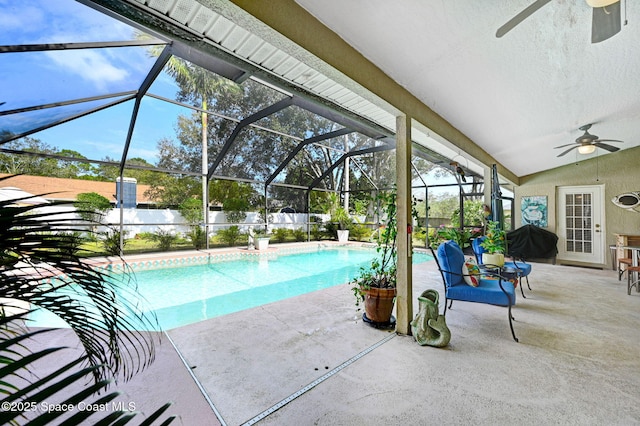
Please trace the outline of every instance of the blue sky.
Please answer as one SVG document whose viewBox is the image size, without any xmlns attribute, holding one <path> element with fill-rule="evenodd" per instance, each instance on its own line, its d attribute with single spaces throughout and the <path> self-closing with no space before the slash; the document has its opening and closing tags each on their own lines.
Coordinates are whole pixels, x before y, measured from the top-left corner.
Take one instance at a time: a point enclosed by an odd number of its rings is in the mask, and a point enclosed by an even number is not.
<svg viewBox="0 0 640 426">
<path fill-rule="evenodd" d="M 86 97 L 137 90 L 155 60 L 145 48 L 126 47 L 124 48 L 90 49 L 44 52 L 8 53 L 0 55 L 0 102 L 6 102 L 0 110 L 7 110 Z M 132 28 L 73 0 L 24 0 L 20 1 L 0 0 L 0 45 L 77 42 L 116 41 L 136 39 Z M 120 158 L 125 141 L 134 102 L 127 103 L 36 133 L 31 136 L 60 149 L 76 150 L 91 159 Z M 156 143 L 163 137 L 175 137 L 174 127 L 178 113 L 190 113 L 185 109 L 147 98 L 143 103 L 129 157 L 142 157 L 151 162 L 156 162 Z M 55 108 L 0 118 L 0 127 L 20 132 L 30 123 L 55 120 L 63 110 L 82 110 L 81 104 L 62 108 Z M 175 97 L 176 87 L 171 78 L 164 74 L 156 80 L 150 92 L 171 98 Z"/>
<path fill-rule="evenodd" d="M 0 104 L 0 111 L 113 93 L 137 90 L 155 61 L 145 46 L 57 51 L 8 53 L 0 54 Z M 133 28 L 73 0 L 0 0 L 0 45 L 113 41 L 132 40 L 137 37 Z M 58 149 L 72 149 L 93 160 L 101 160 L 108 157 L 120 160 L 126 139 L 133 107 L 133 100 L 30 135 Z M 192 111 L 169 103 L 146 97 L 142 103 L 136 124 L 128 158 L 141 157 L 154 164 L 158 161 L 156 144 L 163 138 L 174 139 L 178 114 L 190 115 Z M 0 130 L 8 128 L 17 133 L 32 127 L 34 122 L 50 122 L 69 114 L 69 110 L 86 110 L 83 104 L 0 117 Z M 163 72 L 151 87 L 151 93 L 174 99 L 178 89 L 171 77 Z M 449 188 L 434 192 L 451 192 Z M 96 101 L 93 106 L 107 101 Z M 436 180 L 430 175 L 430 182 Z"/>
</svg>

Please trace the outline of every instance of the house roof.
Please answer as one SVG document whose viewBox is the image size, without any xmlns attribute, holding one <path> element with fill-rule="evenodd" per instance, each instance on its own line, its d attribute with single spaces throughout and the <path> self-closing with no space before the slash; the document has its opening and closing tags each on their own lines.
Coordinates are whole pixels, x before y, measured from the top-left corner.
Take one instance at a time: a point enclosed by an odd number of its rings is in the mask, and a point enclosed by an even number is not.
<svg viewBox="0 0 640 426">
<path fill-rule="evenodd" d="M 77 199 L 78 194 L 83 193 L 95 192 L 103 196 L 113 203 L 116 203 L 116 182 L 109 182 L 95 181 L 78 179 L 58 178 L 40 176 L 0 174 L 0 178 L 6 178 L 0 182 L 0 187 L 16 187 L 35 195 L 39 195 L 48 200 L 58 200 L 71 201 Z M 154 202 L 148 197 L 144 194 L 151 186 L 138 184 L 136 192 L 136 199 L 138 204 L 149 204 Z"/>
</svg>

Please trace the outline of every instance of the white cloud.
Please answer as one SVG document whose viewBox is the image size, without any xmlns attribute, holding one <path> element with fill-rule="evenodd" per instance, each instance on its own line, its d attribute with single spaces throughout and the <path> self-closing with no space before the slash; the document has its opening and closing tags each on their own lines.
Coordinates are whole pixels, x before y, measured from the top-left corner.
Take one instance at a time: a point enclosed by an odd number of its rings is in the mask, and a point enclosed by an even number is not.
<svg viewBox="0 0 640 426">
<path fill-rule="evenodd" d="M 4 32 L 9 33 L 16 30 L 25 31 L 31 28 L 39 28 L 44 20 L 44 16 L 43 11 L 35 7 L 24 7 L 19 3 L 15 2 L 10 5 L 8 2 L 0 2 L 0 28 L 2 28 Z"/>
<path fill-rule="evenodd" d="M 130 76 L 127 70 L 119 68 L 110 63 L 105 56 L 95 51 L 87 50 L 73 50 L 75 51 L 55 52 L 47 53 L 47 56 L 55 63 L 56 67 L 63 69 L 91 82 L 100 90 L 106 90 L 113 83 L 124 81 Z"/>
</svg>

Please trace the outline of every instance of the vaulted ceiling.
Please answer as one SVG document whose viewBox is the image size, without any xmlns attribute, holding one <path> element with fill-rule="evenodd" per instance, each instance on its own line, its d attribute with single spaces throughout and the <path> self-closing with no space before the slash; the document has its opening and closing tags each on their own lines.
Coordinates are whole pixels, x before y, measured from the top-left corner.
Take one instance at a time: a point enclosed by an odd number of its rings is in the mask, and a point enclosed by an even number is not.
<svg viewBox="0 0 640 426">
<path fill-rule="evenodd" d="M 497 38 L 495 31 L 535 0 L 498 0 L 488 3 L 469 0 L 428 1 L 410 0 L 391 2 L 384 0 L 282 0 L 262 5 L 283 13 L 282 8 L 299 5 L 387 75 L 459 131 L 465 141 L 449 141 L 424 126 L 413 130 L 415 142 L 449 158 L 468 158 L 463 164 L 478 174 L 483 174 L 482 167 L 474 163 L 467 140 L 480 147 L 481 154 L 497 160 L 512 176 L 519 177 L 609 153 L 601 148 L 586 156 L 574 150 L 560 157 L 563 150 L 554 147 L 573 143 L 582 133 L 578 128 L 593 122 L 590 132 L 603 138 L 625 141 L 611 144 L 624 150 L 640 145 L 640 81 L 637 77 L 640 64 L 639 4 L 621 0 L 623 26 L 619 33 L 600 43 L 591 44 L 591 7 L 583 0 L 536 0 L 542 7 L 502 37 Z M 399 111 L 311 54 L 291 48 L 291 42 L 251 21 L 241 8 L 252 2 L 217 0 L 79 0 L 84 3 L 159 32 L 162 37 L 173 41 L 173 50 L 224 75 L 242 80 L 251 75 L 303 96 L 308 102 L 329 108 L 354 123 L 388 136 L 395 128 L 395 116 Z"/>
<path fill-rule="evenodd" d="M 499 39 L 495 31 L 535 0 L 504 0 L 485 2 L 470 0 L 425 1 L 407 0 L 392 2 L 385 0 L 294 0 L 390 76 L 518 176 L 528 175 L 609 152 L 599 148 L 593 154 L 583 155 L 574 150 L 561 157 L 556 156 L 565 150 L 554 147 L 571 143 L 583 133 L 579 127 L 593 122 L 590 132 L 603 138 L 621 140 L 625 143 L 610 143 L 624 150 L 640 144 L 640 3 L 621 0 L 622 29 L 619 33 L 600 43 L 591 44 L 592 8 L 583 0 L 552 0 Z"/>
</svg>

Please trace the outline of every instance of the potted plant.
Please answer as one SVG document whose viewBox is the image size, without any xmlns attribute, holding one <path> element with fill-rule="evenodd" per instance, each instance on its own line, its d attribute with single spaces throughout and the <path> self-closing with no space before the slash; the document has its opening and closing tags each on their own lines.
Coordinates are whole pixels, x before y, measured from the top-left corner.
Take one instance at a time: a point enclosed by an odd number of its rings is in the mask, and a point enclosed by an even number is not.
<svg viewBox="0 0 640 426">
<path fill-rule="evenodd" d="M 473 229 L 465 228 L 461 229 L 440 225 L 429 237 L 429 241 L 432 247 L 437 247 L 440 243 L 448 240 L 452 240 L 458 244 L 463 251 L 471 247 L 471 240 L 482 234 L 482 228 L 471 228 Z"/>
<path fill-rule="evenodd" d="M 270 237 L 267 235 L 265 227 L 260 226 L 253 230 L 254 236 L 255 246 L 257 250 L 267 250 L 269 245 Z"/>
<path fill-rule="evenodd" d="M 343 243 L 348 241 L 349 235 L 349 229 L 352 223 L 352 220 L 347 210 L 342 207 L 340 207 L 335 210 L 331 220 L 338 223 L 337 237 L 339 242 Z"/>
<path fill-rule="evenodd" d="M 504 265 L 504 254 L 506 251 L 506 232 L 501 229 L 498 221 L 488 221 L 487 228 L 484 239 L 480 244 L 485 251 L 482 256 L 483 256 L 482 260 L 483 264 L 495 265 L 500 267 Z"/>
<path fill-rule="evenodd" d="M 353 292 L 356 298 L 356 306 L 360 307 L 360 303 L 364 302 L 364 309 L 363 320 L 370 323 L 387 325 L 391 323 L 391 316 L 396 294 L 397 249 L 396 244 L 397 231 L 396 212 L 396 193 L 394 191 L 387 194 L 380 194 L 378 197 L 383 207 L 383 216 L 386 220 L 377 242 L 377 255 L 368 267 L 361 267 L 359 276 L 351 282 Z"/>
</svg>

